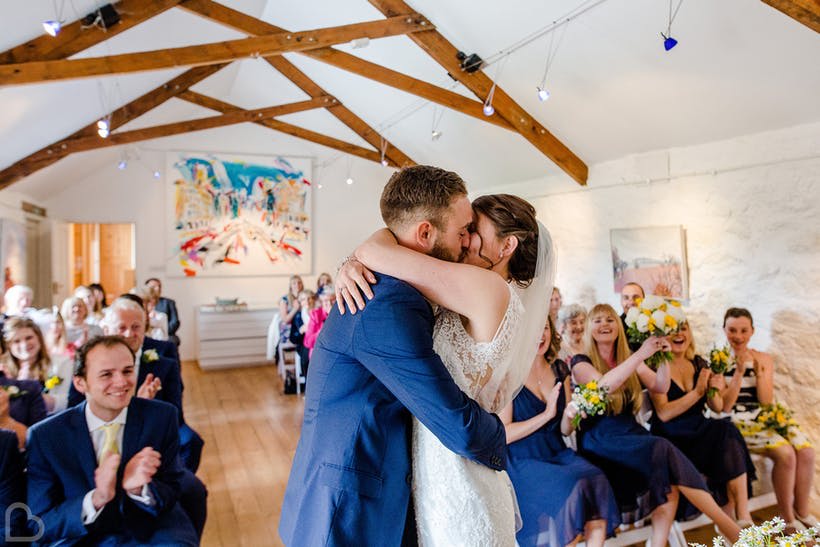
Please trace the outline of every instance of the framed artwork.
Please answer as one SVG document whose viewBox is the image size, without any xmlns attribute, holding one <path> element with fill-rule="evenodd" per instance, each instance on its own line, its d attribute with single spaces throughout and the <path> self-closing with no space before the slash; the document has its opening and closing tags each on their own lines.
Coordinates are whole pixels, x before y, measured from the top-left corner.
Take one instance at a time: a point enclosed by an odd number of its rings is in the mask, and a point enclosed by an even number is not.
<svg viewBox="0 0 820 547">
<path fill-rule="evenodd" d="M 614 283 L 614 291 L 619 293 L 624 285 L 631 282 L 639 284 L 647 294 L 652 294 L 684 300 L 688 299 L 688 274 L 685 243 L 685 233 L 682 225 L 672 226 L 620 229 L 612 229 L 610 233 Z"/>
<path fill-rule="evenodd" d="M 22 223 L 8 219 L 0 219 L 0 262 L 2 266 L 3 280 L 3 292 L 16 284 L 26 284 L 26 229 Z"/>
<path fill-rule="evenodd" d="M 312 235 L 310 159 L 195 152 L 169 152 L 167 156 L 167 234 L 172 258 L 167 263 L 167 274 L 174 276 L 250 276 L 310 273 L 312 266 Z"/>
</svg>

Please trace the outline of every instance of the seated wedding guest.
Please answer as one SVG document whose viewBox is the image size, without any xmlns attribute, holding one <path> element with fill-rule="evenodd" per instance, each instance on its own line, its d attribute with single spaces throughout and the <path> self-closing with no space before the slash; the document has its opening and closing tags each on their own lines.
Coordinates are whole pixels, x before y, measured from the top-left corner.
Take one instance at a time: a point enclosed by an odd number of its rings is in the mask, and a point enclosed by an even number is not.
<svg viewBox="0 0 820 547">
<path fill-rule="evenodd" d="M 786 424 L 788 434 L 783 436 L 773 429 L 755 421 L 761 405 L 775 404 L 774 387 L 774 360 L 770 354 L 749 348 L 749 342 L 754 332 L 753 318 L 750 312 L 743 308 L 729 308 L 724 315 L 724 331 L 735 358 L 736 370 L 725 373 L 728 384 L 722 391 L 725 412 L 732 411 L 732 419 L 741 431 L 750 450 L 773 460 L 772 481 L 776 496 L 779 514 L 786 522 L 787 528 L 802 529 L 801 523 L 808 527 L 817 525 L 818 521 L 810 511 L 810 495 L 813 487 L 815 452 L 810 440 L 797 424 Z"/>
<path fill-rule="evenodd" d="M 575 356 L 572 363 L 572 377 L 577 386 L 592 382 L 609 389 L 606 414 L 585 418 L 580 425 L 577 438 L 579 454 L 604 471 L 615 493 L 623 523 L 632 523 L 651 515 L 652 529 L 651 546 L 658 547 L 666 545 L 670 530 L 676 516 L 680 494 L 717 524 L 721 532 L 731 541 L 738 541 L 740 527 L 715 503 L 700 473 L 682 452 L 666 439 L 652 435 L 634 418 L 642 405 L 642 383 L 652 393 L 666 393 L 670 386 L 669 365 L 663 362 L 656 373 L 643 362 L 658 351 L 670 349 L 670 343 L 664 338 L 652 337 L 645 341 L 635 354 L 630 354 L 620 319 L 614 309 L 606 304 L 598 304 L 589 311 L 586 335 L 587 354 Z"/>
<path fill-rule="evenodd" d="M 42 389 L 40 383 L 32 380 L 17 380 L 4 375 L 0 375 L 0 429 L 12 430 L 17 436 L 20 450 L 25 447 L 28 428 L 46 418 L 47 414 L 42 394 Z"/>
<path fill-rule="evenodd" d="M 179 346 L 180 342 L 177 332 L 180 326 L 176 303 L 173 299 L 167 298 L 162 296 L 162 282 L 157 278 L 149 278 L 144 284 L 156 292 L 158 299 L 155 307 L 156 311 L 164 313 L 168 319 L 168 340 Z"/>
<path fill-rule="evenodd" d="M 54 305 L 52 313 L 52 319 L 44 337 L 48 353 L 52 356 L 62 356 L 67 358 L 72 361 L 77 348 L 74 344 L 68 344 L 67 339 L 65 323 L 58 308 Z"/>
<path fill-rule="evenodd" d="M 23 457 L 18 446 L 18 439 L 14 432 L 0 429 L 0 513 L 5 516 L 0 521 L 0 540 L 12 541 L 16 538 L 30 536 L 25 530 L 26 513 L 24 509 L 8 512 L 9 506 L 16 503 L 23 503 L 25 499 L 25 478 Z"/>
<path fill-rule="evenodd" d="M 7 290 L 4 295 L 4 312 L 6 316 L 13 316 L 24 315 L 27 311 L 31 309 L 33 301 L 33 292 L 30 287 L 22 285 L 14 285 Z"/>
<path fill-rule="evenodd" d="M 83 300 L 86 306 L 87 316 L 85 322 L 91 325 L 98 325 L 102 317 L 102 308 L 92 290 L 87 286 L 77 286 L 74 291 L 74 296 Z"/>
<path fill-rule="evenodd" d="M 578 304 L 571 304 L 560 309 L 558 315 L 558 324 L 562 341 L 558 357 L 565 362 L 569 362 L 574 355 L 585 353 L 584 336 L 584 332 L 586 327 L 587 313 L 584 307 Z"/>
<path fill-rule="evenodd" d="M 621 294 L 621 303 L 623 312 L 620 317 L 621 319 L 624 331 L 626 332 L 627 328 L 626 321 L 626 315 L 629 309 L 637 305 L 645 296 L 643 288 L 637 283 L 633 282 L 629 282 L 622 287 Z M 639 343 L 630 342 L 627 338 L 628 345 L 631 351 L 636 351 L 640 347 Z"/>
<path fill-rule="evenodd" d="M 322 273 L 317 277 L 317 282 L 316 295 L 320 295 L 323 291 L 328 286 L 332 288 L 333 281 L 331 275 L 328 273 Z"/>
<path fill-rule="evenodd" d="M 101 311 L 108 306 L 106 295 L 105 291 L 102 285 L 98 283 L 93 283 L 88 285 L 89 288 L 94 296 L 96 302 L 95 309 L 99 309 Z"/>
<path fill-rule="evenodd" d="M 289 288 L 288 293 L 281 298 L 279 303 L 280 325 L 279 323 L 280 338 L 280 342 L 289 340 L 292 322 L 296 316 L 300 313 L 299 294 L 304 288 L 304 284 L 300 276 L 294 274 L 289 281 Z"/>
<path fill-rule="evenodd" d="M 102 331 L 100 327 L 86 322 L 88 315 L 88 309 L 84 301 L 80 297 L 72 296 L 64 300 L 61 306 L 60 311 L 64 321 L 66 332 L 66 339 L 68 343 L 73 344 L 78 347 L 82 345 L 91 338 L 102 335 Z"/>
<path fill-rule="evenodd" d="M 524 526 L 516 535 L 517 544 L 522 547 L 562 547 L 571 543 L 582 533 L 587 546 L 600 547 L 620 523 L 620 516 L 613 492 L 604 474 L 565 445 L 561 434 L 571 434 L 573 417 L 577 414 L 577 407 L 566 404 L 571 394 L 568 365 L 556 358 L 561 339 L 553 327 L 552 319 L 548 318 L 529 374 L 521 391 L 499 415 L 505 425 L 508 445 L 508 472 L 514 487 Z"/>
<path fill-rule="evenodd" d="M 33 320 L 25 317 L 12 317 L 4 324 L 3 338 L 8 351 L 3 357 L 2 364 L 3 372 L 7 377 L 22 380 L 35 380 L 45 391 L 42 395 L 48 415 L 65 409 L 67 405 L 68 391 L 72 375 L 72 361 L 68 356 L 49 353 L 40 329 Z"/>
<path fill-rule="evenodd" d="M 326 285 L 323 290 L 319 293 L 319 306 L 311 311 L 310 318 L 303 342 L 305 347 L 309 348 L 309 355 L 312 351 L 322 327 L 335 302 L 335 291 L 333 285 Z"/>
<path fill-rule="evenodd" d="M 73 380 L 76 389 L 85 396 L 86 402 L 31 428 L 28 449 L 28 504 L 32 513 L 43 521 L 41 542 L 92 545 L 198 545 L 198 539 L 190 521 L 178 503 L 183 473 L 178 456 L 177 411 L 172 405 L 133 396 L 136 385 L 135 358 L 130 346 L 120 337 L 106 336 L 93 339 L 79 350 Z"/>
<path fill-rule="evenodd" d="M 156 309 L 159 298 L 158 293 L 152 287 L 146 286 L 131 289 L 130 293 L 135 294 L 141 298 L 148 317 L 148 325 L 146 331 L 146 336 L 161 341 L 167 341 L 169 337 L 168 326 L 168 318 L 166 314 Z"/>
<path fill-rule="evenodd" d="M 166 341 L 158 340 L 146 335 L 143 342 L 143 350 L 155 349 L 160 355 L 174 361 L 181 370 L 181 361 L 179 357 L 178 345 L 170 341 Z M 136 303 L 145 311 L 145 305 L 143 299 L 138 295 L 130 293 L 123 293 L 119 298 L 127 299 Z M 146 330 L 148 328 L 146 324 Z"/>
<path fill-rule="evenodd" d="M 179 455 L 186 470 L 183 480 L 183 488 L 180 501 L 198 533 L 203 529 L 205 521 L 207 492 L 203 484 L 193 474 L 198 467 L 204 443 L 199 435 L 185 423 L 182 408 L 182 388 L 179 364 L 144 346 L 146 319 L 145 311 L 136 300 L 124 296 L 118 298 L 106 309 L 102 323 L 106 336 L 122 336 L 134 355 L 134 375 L 137 388 L 136 397 L 159 400 L 172 404 L 177 410 L 179 445 Z M 83 394 L 72 384 L 69 395 L 69 406 L 75 406 L 83 402 Z"/>
<path fill-rule="evenodd" d="M 553 289 L 550 300 L 549 315 L 553 320 L 553 324 L 558 325 L 558 314 L 560 309 L 562 305 L 562 296 L 558 287 L 553 287 Z"/>
<path fill-rule="evenodd" d="M 696 354 L 692 333 L 687 323 L 682 323 L 679 332 L 668 337 L 674 357 L 669 366 L 671 378 L 670 387 L 667 393 L 651 393 L 654 411 L 651 421 L 651 433 L 668 439 L 687 456 L 707 480 L 707 484 L 718 504 L 744 528 L 754 524 L 748 507 L 749 484 L 755 477 L 755 470 L 745 443 L 739 431 L 729 420 L 708 418 L 703 415 L 707 404 L 711 410 L 718 413 L 722 411 L 723 401 L 717 386 L 717 377 L 713 378 L 708 362 Z"/>
</svg>

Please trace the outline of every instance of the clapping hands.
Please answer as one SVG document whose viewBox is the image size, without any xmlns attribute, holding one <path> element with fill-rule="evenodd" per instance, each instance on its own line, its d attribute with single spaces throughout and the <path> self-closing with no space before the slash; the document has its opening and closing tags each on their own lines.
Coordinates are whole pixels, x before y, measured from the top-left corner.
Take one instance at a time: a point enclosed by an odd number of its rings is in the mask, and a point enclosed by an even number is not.
<svg viewBox="0 0 820 547">
<path fill-rule="evenodd" d="M 134 455 L 126 465 L 123 475 L 122 487 L 127 492 L 134 495 L 140 495 L 143 486 L 149 484 L 159 468 L 161 461 L 161 454 L 149 446 L 147 446 Z"/>
<path fill-rule="evenodd" d="M 137 398 L 154 399 L 156 395 L 162 388 L 162 384 L 160 379 L 156 377 L 151 373 L 148 373 L 143 383 L 139 388 L 137 392 Z"/>
</svg>

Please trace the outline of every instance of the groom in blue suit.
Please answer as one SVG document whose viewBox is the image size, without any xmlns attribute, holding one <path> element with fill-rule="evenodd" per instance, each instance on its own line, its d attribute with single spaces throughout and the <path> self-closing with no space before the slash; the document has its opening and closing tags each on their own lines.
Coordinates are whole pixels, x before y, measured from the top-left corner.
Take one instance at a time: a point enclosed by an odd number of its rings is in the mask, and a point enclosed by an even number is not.
<svg viewBox="0 0 820 547">
<path fill-rule="evenodd" d="M 416 541 L 410 504 L 412 415 L 419 419 L 449 450 L 498 471 L 506 466 L 506 437 L 500 419 L 486 412 L 460 391 L 433 348 L 432 337 L 434 318 L 431 307 L 419 292 L 400 280 L 379 274 L 374 298 L 361 313 L 343 317 L 334 309 L 325 323 L 310 362 L 303 425 L 283 503 L 279 531 L 286 546 L 349 545 L 395 546 Z M 474 218 L 463 181 L 456 174 L 428 166 L 412 166 L 395 173 L 380 198 L 383 218 L 402 246 L 455 262 L 469 245 L 469 228 Z"/>
<path fill-rule="evenodd" d="M 122 337 L 104 336 L 92 340 L 79 350 L 73 383 L 86 397 L 86 401 L 33 426 L 28 433 L 28 504 L 33 515 L 40 519 L 32 531 L 35 536 L 42 532 L 41 543 L 67 545 L 198 545 L 198 539 L 190 521 L 177 502 L 183 473 L 178 457 L 179 443 L 176 408 L 165 403 L 134 397 L 134 354 Z"/>
</svg>

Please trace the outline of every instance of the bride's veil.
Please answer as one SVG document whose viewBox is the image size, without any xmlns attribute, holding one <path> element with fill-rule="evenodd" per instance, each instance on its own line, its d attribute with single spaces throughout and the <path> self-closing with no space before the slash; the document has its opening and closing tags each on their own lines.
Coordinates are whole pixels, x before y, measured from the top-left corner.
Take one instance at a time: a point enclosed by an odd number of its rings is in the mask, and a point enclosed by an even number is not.
<svg viewBox="0 0 820 547">
<path fill-rule="evenodd" d="M 481 392 L 483 396 L 494 394 L 494 400 L 490 403 L 491 411 L 497 412 L 504 408 L 520 391 L 527 377 L 537 350 L 540 338 L 546 323 L 556 271 L 556 259 L 551 234 L 539 220 L 538 225 L 538 253 L 534 277 L 528 287 L 515 289 L 523 305 L 524 313 L 519 326 L 514 332 L 508 354 L 503 357 L 502 362 L 493 364 L 493 376 Z"/>
</svg>

